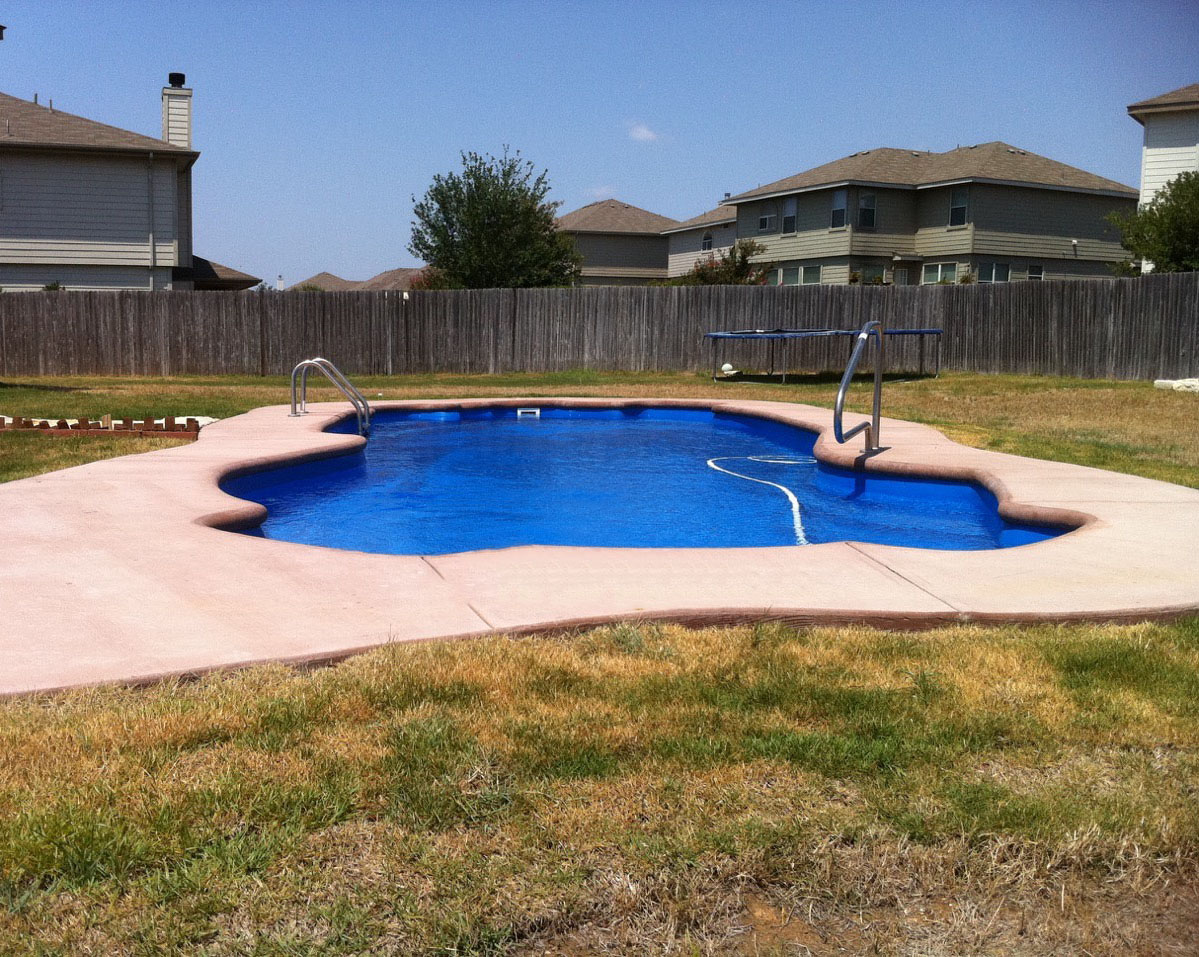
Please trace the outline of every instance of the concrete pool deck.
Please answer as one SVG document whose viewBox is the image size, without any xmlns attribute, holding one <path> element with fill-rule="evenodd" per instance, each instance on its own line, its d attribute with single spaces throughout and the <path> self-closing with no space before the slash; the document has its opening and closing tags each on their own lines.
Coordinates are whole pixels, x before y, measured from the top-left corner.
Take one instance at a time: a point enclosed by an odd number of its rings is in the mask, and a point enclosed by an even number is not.
<svg viewBox="0 0 1199 957">
<path fill-rule="evenodd" d="M 842 447 L 832 441 L 829 409 L 765 401 L 538 399 L 379 402 L 378 409 L 490 406 L 681 406 L 757 415 L 820 432 L 815 454 L 828 462 L 882 471 L 979 480 L 995 494 L 1005 517 L 1078 526 L 1074 532 L 1030 546 L 984 551 L 940 551 L 845 542 L 793 547 L 725 549 L 630 549 L 535 546 L 427 557 L 378 555 L 314 547 L 232 534 L 222 528 L 255 526 L 263 508 L 225 494 L 216 485 L 223 475 L 359 449 L 360 437 L 321 431 L 349 414 L 345 403 L 311 405 L 307 417 L 289 418 L 285 406 L 265 407 L 209 426 L 190 445 L 102 461 L 0 485 L 0 695 L 102 683 L 134 683 L 268 661 L 323 662 L 389 642 L 473 636 L 495 631 L 553 630 L 623 618 L 710 624 L 770 618 L 800 623 L 868 622 L 890 627 L 920 627 L 955 621 L 1143 620 L 1199 612 L 1199 490 L 1106 471 L 967 448 L 922 425 L 884 418 L 882 452 L 863 458 L 860 439 Z"/>
</svg>

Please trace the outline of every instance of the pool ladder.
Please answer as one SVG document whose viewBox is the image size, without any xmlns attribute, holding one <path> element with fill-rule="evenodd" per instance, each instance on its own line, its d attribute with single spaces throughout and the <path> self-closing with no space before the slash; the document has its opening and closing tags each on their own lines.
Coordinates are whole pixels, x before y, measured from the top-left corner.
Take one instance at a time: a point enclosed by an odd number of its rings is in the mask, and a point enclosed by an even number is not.
<svg viewBox="0 0 1199 957">
<path fill-rule="evenodd" d="M 869 452 L 879 449 L 879 431 L 884 351 L 884 335 L 882 323 L 875 319 L 864 324 L 858 335 L 839 387 L 834 408 L 834 434 L 837 442 L 843 444 L 860 432 L 865 431 L 865 450 Z M 876 343 L 872 416 L 871 421 L 861 423 L 847 431 L 843 430 L 842 420 L 845 398 L 861 356 L 872 335 Z"/>
<path fill-rule="evenodd" d="M 307 414 L 306 403 L 307 380 L 310 370 L 317 369 L 336 386 L 346 397 L 354 408 L 357 418 L 359 435 L 368 435 L 370 428 L 371 409 L 367 401 L 359 391 L 330 360 L 318 357 L 301 361 L 294 368 L 291 375 L 291 417 Z"/>
</svg>

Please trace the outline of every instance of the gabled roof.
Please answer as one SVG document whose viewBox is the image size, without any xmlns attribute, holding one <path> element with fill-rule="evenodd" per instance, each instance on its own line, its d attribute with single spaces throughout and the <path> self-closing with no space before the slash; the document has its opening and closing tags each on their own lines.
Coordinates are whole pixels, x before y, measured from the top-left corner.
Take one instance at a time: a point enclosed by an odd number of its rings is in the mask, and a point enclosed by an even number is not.
<svg viewBox="0 0 1199 957">
<path fill-rule="evenodd" d="M 1166 93 L 1159 96 L 1132 104 L 1127 107 L 1128 113 L 1135 119 L 1143 124 L 1142 115 L 1190 110 L 1199 110 L 1199 84 L 1191 84 Z"/>
<path fill-rule="evenodd" d="M 678 225 L 678 221 L 648 211 L 615 199 L 607 199 L 590 204 L 568 213 L 556 220 L 556 226 L 561 230 L 572 232 L 658 234 L 664 230 Z"/>
<path fill-rule="evenodd" d="M 664 233 L 675 233 L 725 223 L 731 223 L 736 221 L 737 215 L 735 206 L 719 206 L 714 209 L 710 210 L 690 219 L 683 221 L 676 226 L 663 230 Z"/>
<path fill-rule="evenodd" d="M 369 279 L 361 281 L 347 280 L 326 271 L 286 287 L 290 290 L 298 289 L 304 286 L 317 286 L 323 291 L 333 292 L 342 291 L 380 291 L 409 289 L 414 278 L 425 269 L 421 267 L 402 267 L 382 272 Z"/>
<path fill-rule="evenodd" d="M 402 267 L 382 272 L 365 281 L 355 284 L 356 289 L 364 291 L 391 290 L 402 290 L 410 288 L 412 280 L 423 271 L 425 267 Z"/>
<path fill-rule="evenodd" d="M 5 94 L 0 93 L 0 147 L 59 148 L 110 151 L 170 153 L 193 157 L 198 156 L 197 152 L 157 139 L 121 129 Z"/>
<path fill-rule="evenodd" d="M 733 196 L 727 203 L 847 183 L 860 183 L 912 188 L 922 188 L 944 183 L 975 180 L 1113 194 L 1131 197 L 1139 195 L 1136 189 L 999 141 L 937 153 L 891 148 L 866 150 L 758 188 Z"/>
<path fill-rule="evenodd" d="M 317 286 L 323 291 L 345 291 L 358 287 L 358 282 L 347 280 L 326 271 L 323 271 L 313 276 L 288 286 L 287 289 L 297 289 L 304 286 Z"/>
</svg>

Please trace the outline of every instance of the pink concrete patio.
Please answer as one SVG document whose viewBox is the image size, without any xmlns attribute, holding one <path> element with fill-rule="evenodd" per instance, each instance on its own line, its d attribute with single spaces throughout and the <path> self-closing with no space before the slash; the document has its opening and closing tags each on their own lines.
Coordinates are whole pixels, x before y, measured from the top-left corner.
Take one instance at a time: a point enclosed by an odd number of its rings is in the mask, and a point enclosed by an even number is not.
<svg viewBox="0 0 1199 957">
<path fill-rule="evenodd" d="M 1199 491 L 1126 475 L 966 448 L 921 425 L 886 419 L 881 430 L 886 450 L 864 461 L 866 469 L 978 479 L 995 492 L 1005 516 L 1078 525 L 1078 530 L 1044 543 L 994 551 L 950 552 L 853 543 L 747 549 L 610 549 L 534 546 L 433 557 L 373 555 L 258 539 L 220 530 L 257 522 L 262 507 L 227 496 L 216 485 L 227 472 L 355 450 L 361 438 L 320 431 L 348 413 L 345 404 L 321 404 L 305 418 L 289 418 L 284 407 L 267 407 L 208 426 L 190 446 L 108 460 L 0 486 L 0 695 L 107 682 L 138 682 L 266 661 L 328 661 L 387 642 L 560 628 L 622 618 L 718 623 L 768 618 L 800 622 L 862 621 L 903 628 L 959 620 L 1139 620 L 1199 611 Z M 820 431 L 818 458 L 851 465 L 861 448 L 832 443 L 830 410 L 785 403 L 734 401 L 489 400 L 383 403 L 378 407 L 452 408 L 475 405 L 679 405 L 755 414 Z"/>
</svg>

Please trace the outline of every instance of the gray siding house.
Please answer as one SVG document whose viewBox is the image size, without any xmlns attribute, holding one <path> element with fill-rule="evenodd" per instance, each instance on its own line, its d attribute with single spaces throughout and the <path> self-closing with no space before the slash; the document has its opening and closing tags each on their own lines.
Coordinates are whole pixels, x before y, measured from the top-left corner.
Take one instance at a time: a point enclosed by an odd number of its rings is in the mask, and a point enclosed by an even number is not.
<svg viewBox="0 0 1199 957">
<path fill-rule="evenodd" d="M 1126 213 L 1135 208 L 1137 193 L 1133 188 L 1001 142 L 992 142 L 939 153 L 889 148 L 866 150 L 727 199 L 737 212 L 737 237 L 757 239 L 767 249 L 754 259 L 773 265 L 773 282 L 784 284 L 879 282 L 906 284 L 957 281 L 967 274 L 981 282 L 1111 276 L 1110 265 L 1127 259 L 1117 229 L 1105 219 L 1112 212 Z"/>
<path fill-rule="evenodd" d="M 668 277 L 673 278 L 689 273 L 699 261 L 718 257 L 732 247 L 737 238 L 737 214 L 735 206 L 719 206 L 663 231 L 668 241 Z"/>
<path fill-rule="evenodd" d="M 557 228 L 573 236 L 583 260 L 579 285 L 642 285 L 667 278 L 668 260 L 668 240 L 663 231 L 679 225 L 677 221 L 614 199 L 608 199 L 587 205 L 564 215 L 556 221 Z"/>
<path fill-rule="evenodd" d="M 163 139 L 148 137 L 0 93 L 0 287 L 5 291 L 39 290 L 52 283 L 67 289 L 240 289 L 257 284 L 257 278 L 192 255 L 191 169 L 199 154 L 192 149 L 191 90 L 183 87 L 183 74 L 171 74 L 171 85 L 162 89 Z"/>
</svg>

